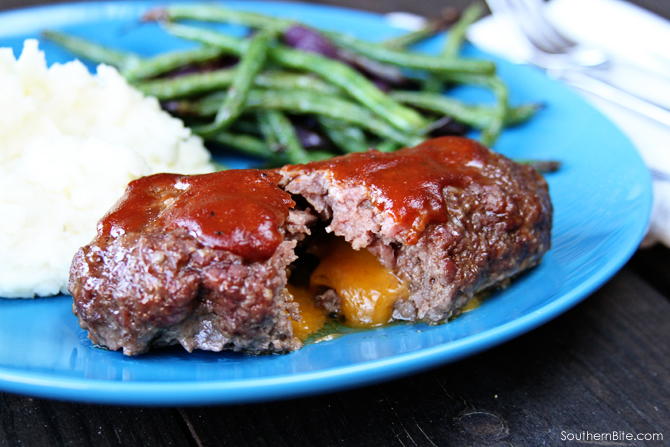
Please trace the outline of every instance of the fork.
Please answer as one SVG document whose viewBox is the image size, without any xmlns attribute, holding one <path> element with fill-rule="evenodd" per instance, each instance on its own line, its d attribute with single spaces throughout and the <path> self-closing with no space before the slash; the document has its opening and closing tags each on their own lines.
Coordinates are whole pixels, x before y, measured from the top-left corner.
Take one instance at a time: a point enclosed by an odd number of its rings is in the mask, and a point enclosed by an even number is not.
<svg viewBox="0 0 670 447">
<path fill-rule="evenodd" d="M 542 0 L 486 0 L 492 12 L 497 15 L 506 15 L 514 20 L 526 38 L 533 51 L 527 62 L 542 68 L 550 75 L 574 87 L 632 111 L 664 125 L 670 127 L 670 110 L 627 91 L 603 79 L 595 71 L 606 69 L 610 64 L 609 57 L 602 51 L 576 43 L 558 31 L 544 15 Z"/>
</svg>

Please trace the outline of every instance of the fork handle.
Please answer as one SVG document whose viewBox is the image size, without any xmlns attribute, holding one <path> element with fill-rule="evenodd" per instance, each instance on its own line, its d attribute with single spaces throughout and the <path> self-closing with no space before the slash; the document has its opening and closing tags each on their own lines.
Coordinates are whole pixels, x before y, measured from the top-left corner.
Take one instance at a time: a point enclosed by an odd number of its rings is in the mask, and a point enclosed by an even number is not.
<svg viewBox="0 0 670 447">
<path fill-rule="evenodd" d="M 564 71 L 557 76 L 562 80 L 576 88 L 599 97 L 612 103 L 652 120 L 665 126 L 670 128 L 670 112 L 667 110 L 653 103 L 619 89 L 616 87 L 606 82 L 578 71 Z"/>
</svg>

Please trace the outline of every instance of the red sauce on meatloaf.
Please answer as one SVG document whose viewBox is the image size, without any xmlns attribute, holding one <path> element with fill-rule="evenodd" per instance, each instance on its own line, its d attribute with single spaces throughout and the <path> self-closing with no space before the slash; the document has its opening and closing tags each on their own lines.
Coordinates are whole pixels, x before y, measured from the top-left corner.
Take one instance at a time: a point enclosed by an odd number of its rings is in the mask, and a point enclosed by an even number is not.
<svg viewBox="0 0 670 447">
<path fill-rule="evenodd" d="M 129 184 L 124 196 L 108 214 L 98 223 L 98 235 L 116 237 L 124 233 L 156 231 L 168 231 L 182 227 L 205 246 L 229 251 L 251 261 L 260 261 L 270 258 L 283 240 L 282 226 L 287 218 L 289 210 L 295 205 L 290 195 L 276 186 L 280 176 L 274 172 L 255 170 L 229 170 L 210 174 L 190 176 L 171 174 L 158 174 L 137 179 Z"/>
<path fill-rule="evenodd" d="M 406 243 L 414 244 L 428 224 L 444 222 L 448 217 L 442 192 L 445 187 L 463 188 L 472 183 L 486 184 L 490 182 L 489 176 L 485 176 L 482 171 L 492 156 L 490 151 L 473 140 L 455 137 L 443 137 L 429 140 L 415 147 L 405 148 L 392 153 L 385 153 L 373 150 L 317 162 L 284 168 L 288 170 L 299 169 L 303 172 L 322 170 L 329 172 L 333 180 L 348 186 L 365 185 L 370 189 L 373 203 L 379 210 L 389 212 L 405 236 Z"/>
</svg>

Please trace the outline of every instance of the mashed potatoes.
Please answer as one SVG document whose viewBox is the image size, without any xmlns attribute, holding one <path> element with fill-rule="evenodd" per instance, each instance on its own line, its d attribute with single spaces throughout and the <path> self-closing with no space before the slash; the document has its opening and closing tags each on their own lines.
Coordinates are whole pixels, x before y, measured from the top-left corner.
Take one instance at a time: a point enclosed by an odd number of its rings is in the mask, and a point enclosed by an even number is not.
<svg viewBox="0 0 670 447">
<path fill-rule="evenodd" d="M 129 86 L 114 68 L 99 66 L 94 76 L 78 61 L 47 68 L 43 53 L 39 51 L 37 41 L 25 41 L 22 55 L 16 60 L 10 49 L 0 49 L 0 215 L 0 297 L 27 297 L 51 295 L 66 291 L 69 265 L 76 250 L 94 237 L 97 222 L 122 194 L 127 183 L 138 177 L 158 172 L 198 173 L 211 172 L 210 156 L 201 143 L 180 121 L 163 112 L 154 98 L 147 98 Z"/>
</svg>

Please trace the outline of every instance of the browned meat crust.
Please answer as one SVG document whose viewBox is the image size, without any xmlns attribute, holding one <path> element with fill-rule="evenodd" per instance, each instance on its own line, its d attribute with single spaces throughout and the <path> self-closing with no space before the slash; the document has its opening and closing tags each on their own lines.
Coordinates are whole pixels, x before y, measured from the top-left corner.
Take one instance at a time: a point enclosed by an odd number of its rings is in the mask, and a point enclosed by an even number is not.
<svg viewBox="0 0 670 447">
<path fill-rule="evenodd" d="M 238 256 L 227 252 L 203 247 L 183 231 L 148 234 L 135 234 L 85 246 L 76 253 L 71 272 L 70 289 L 75 298 L 73 309 L 92 341 L 113 350 L 122 349 L 127 356 L 145 352 L 153 345 L 181 344 L 186 350 L 201 349 L 215 351 L 227 350 L 244 351 L 254 353 L 292 351 L 302 345 L 292 334 L 289 315 L 293 309 L 284 295 L 287 266 L 294 258 L 295 241 L 284 241 L 271 258 L 263 262 L 248 263 Z"/>
<path fill-rule="evenodd" d="M 168 228 L 172 223 L 161 216 L 174 212 L 175 197 L 186 180 L 182 177 L 163 174 L 131 182 L 126 195 L 100 224 L 98 238 L 78 251 L 71 266 L 69 287 L 74 299 L 73 310 L 92 341 L 114 350 L 122 349 L 125 355 L 139 354 L 159 345 L 180 344 L 189 351 L 194 349 L 243 351 L 251 353 L 286 352 L 299 348 L 302 343 L 293 335 L 290 316 L 295 313 L 295 306 L 286 294 L 287 268 L 295 259 L 295 244 L 309 233 L 308 225 L 315 219 L 308 211 L 290 210 L 282 205 L 274 208 L 278 216 L 275 227 L 260 219 L 259 237 L 274 244 L 278 236 L 281 240 L 266 258 L 267 244 L 249 248 L 244 239 L 235 246 L 229 240 L 224 243 L 251 255 L 246 258 L 229 250 L 208 246 L 188 228 Z M 254 213 L 236 227 L 247 229 L 259 219 L 251 195 L 268 186 L 266 173 L 250 174 L 252 188 L 245 199 L 235 204 L 239 220 L 250 207 Z M 203 210 L 188 202 L 198 216 L 209 218 L 214 208 L 205 203 Z M 153 211 L 148 217 L 136 215 L 147 207 Z M 280 190 L 270 180 L 270 185 L 292 202 L 289 195 Z M 236 182 L 240 181 L 239 173 L 226 174 Z M 225 222 L 230 228 L 237 224 Z"/>
</svg>

